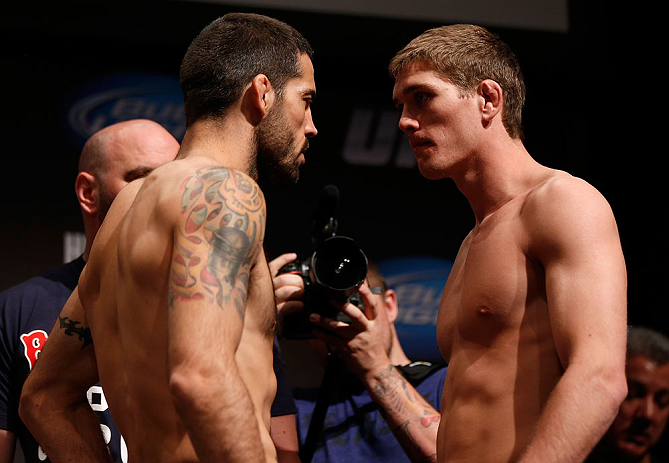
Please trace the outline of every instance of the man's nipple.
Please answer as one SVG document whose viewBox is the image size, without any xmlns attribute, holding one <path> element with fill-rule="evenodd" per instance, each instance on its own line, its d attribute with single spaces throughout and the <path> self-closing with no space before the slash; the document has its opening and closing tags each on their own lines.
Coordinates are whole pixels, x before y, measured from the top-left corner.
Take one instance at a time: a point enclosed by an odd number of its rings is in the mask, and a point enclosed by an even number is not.
<svg viewBox="0 0 669 463">
<path fill-rule="evenodd" d="M 484 306 L 479 306 L 477 310 L 477 314 L 481 316 L 485 316 L 490 315 L 491 312 L 489 308 Z"/>
</svg>

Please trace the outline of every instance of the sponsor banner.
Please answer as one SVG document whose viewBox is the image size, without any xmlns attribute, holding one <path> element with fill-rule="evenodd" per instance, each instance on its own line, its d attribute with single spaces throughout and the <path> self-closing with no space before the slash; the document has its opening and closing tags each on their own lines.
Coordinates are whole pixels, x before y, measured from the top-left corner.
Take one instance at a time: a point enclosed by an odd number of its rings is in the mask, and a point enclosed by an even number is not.
<svg viewBox="0 0 669 463">
<path fill-rule="evenodd" d="M 118 122 L 140 118 L 153 120 L 167 129 L 180 142 L 185 131 L 185 117 L 183 107 L 183 98 L 178 78 L 157 74 L 131 73 L 121 73 L 103 76 L 77 89 L 67 111 L 67 121 L 68 129 L 80 147 L 92 134 L 105 127 Z"/>
<path fill-rule="evenodd" d="M 351 109 L 350 122 L 345 136 L 342 154 L 342 158 L 346 164 L 354 166 L 367 166 L 371 167 L 388 166 L 394 166 L 401 169 L 413 169 L 417 164 L 407 135 L 400 131 L 398 127 L 399 111 L 391 111 L 374 109 L 365 107 L 355 107 Z"/>
<path fill-rule="evenodd" d="M 395 324 L 400 342 L 410 360 L 444 361 L 437 347 L 436 336 L 436 323 L 441 295 L 452 265 L 452 261 L 444 259 L 418 256 L 409 256 L 380 260 L 378 265 L 386 280 L 389 287 L 395 290 L 398 298 L 399 314 Z"/>
</svg>

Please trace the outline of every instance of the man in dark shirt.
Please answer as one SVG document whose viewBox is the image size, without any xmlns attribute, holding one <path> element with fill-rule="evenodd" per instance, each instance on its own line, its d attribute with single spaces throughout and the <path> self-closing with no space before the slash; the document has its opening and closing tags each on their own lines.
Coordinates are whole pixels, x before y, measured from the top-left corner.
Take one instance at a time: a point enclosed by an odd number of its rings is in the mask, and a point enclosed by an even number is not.
<svg viewBox="0 0 669 463">
<path fill-rule="evenodd" d="M 404 352 L 394 326 L 398 313 L 396 293 L 387 286 L 383 276 L 375 264 L 370 260 L 366 281 L 358 290 L 365 310 L 351 303 L 344 304 L 340 309 L 352 322 L 346 323 L 313 313 L 310 318 L 315 339 L 289 341 L 303 344 L 298 348 L 326 366 L 321 388 L 294 388 L 293 393 L 297 409 L 296 425 L 299 441 L 294 444 L 304 463 L 344 463 L 354 461 L 393 463 L 434 461 L 441 395 L 447 371 L 446 366 L 421 362 L 412 362 Z M 304 282 L 301 276 L 294 273 L 281 273 L 279 269 L 296 258 L 294 253 L 282 255 L 270 262 L 280 320 L 284 317 L 284 329 L 290 328 L 285 316 L 304 309 Z"/>
<path fill-rule="evenodd" d="M 75 287 L 86 262 L 95 236 L 116 194 L 129 182 L 147 175 L 151 170 L 175 158 L 179 148 L 177 140 L 159 124 L 148 120 L 132 120 L 111 125 L 97 132 L 85 144 L 80 157 L 79 170 L 75 183 L 75 190 L 82 212 L 86 238 L 84 254 L 70 262 L 41 274 L 5 291 L 0 294 L 0 463 L 13 461 L 16 439 L 20 442 L 26 462 L 44 462 L 46 457 L 40 447 L 21 421 L 18 414 L 19 399 L 24 381 L 34 365 L 55 321 L 61 325 L 67 325 L 68 321 L 57 317 Z M 110 416 L 102 389 L 99 385 L 89 388 L 88 400 L 100 419 L 102 432 L 115 462 L 127 461 L 125 444 Z"/>
</svg>

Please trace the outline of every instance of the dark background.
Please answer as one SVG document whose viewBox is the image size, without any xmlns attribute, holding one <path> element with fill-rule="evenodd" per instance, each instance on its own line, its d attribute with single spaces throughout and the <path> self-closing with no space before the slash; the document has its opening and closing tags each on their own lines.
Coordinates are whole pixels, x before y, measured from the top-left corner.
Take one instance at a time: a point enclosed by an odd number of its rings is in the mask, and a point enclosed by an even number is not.
<svg viewBox="0 0 669 463">
<path fill-rule="evenodd" d="M 269 206 L 267 249 L 270 256 L 290 250 L 310 253 L 308 214 L 321 187 L 331 182 L 341 189 L 340 233 L 352 236 L 373 259 L 419 254 L 453 259 L 463 237 L 474 224 L 469 205 L 450 180 L 430 181 L 423 179 L 416 168 L 401 169 L 392 165 L 369 167 L 348 165 L 342 161 L 342 149 L 353 107 L 393 110 L 390 100 L 393 83 L 385 70 L 392 55 L 423 30 L 443 23 L 238 7 L 202 3 L 166 2 L 62 3 L 46 10 L 29 5 L 4 11 L 1 25 L 2 105 L 0 124 L 3 152 L 0 215 L 0 291 L 63 261 L 62 232 L 82 229 L 80 214 L 72 189 L 82 140 L 75 140 L 67 129 L 64 114 L 72 93 L 92 80 L 115 72 L 152 72 L 176 77 L 181 59 L 190 41 L 205 24 L 228 11 L 254 11 L 272 15 L 293 25 L 307 37 L 314 47 L 318 98 L 313 110 L 319 134 L 313 141 L 300 183 L 294 188 L 266 188 Z M 569 172 L 590 182 L 609 199 L 617 219 L 629 269 L 629 322 L 650 325 L 666 332 L 663 259 L 665 254 L 664 193 L 658 161 L 666 153 L 650 142 L 662 119 L 648 120 L 640 102 L 652 102 L 645 57 L 655 44 L 639 39 L 640 26 L 633 5 L 614 7 L 604 2 L 568 1 L 569 27 L 565 32 L 504 28 L 483 24 L 501 35 L 514 49 L 524 71 L 528 92 L 524 115 L 527 149 L 539 162 Z"/>
<path fill-rule="evenodd" d="M 375 260 L 405 256 L 434 256 L 453 260 L 461 241 L 475 221 L 466 201 L 450 180 L 429 181 L 421 177 L 417 168 L 398 168 L 391 162 L 382 166 L 353 166 L 341 159 L 353 107 L 392 111 L 390 99 L 393 84 L 386 71 L 390 57 L 424 29 L 447 23 L 348 15 L 238 7 L 192 2 L 65 2 L 48 8 L 24 3 L 21 8 L 5 6 L 0 24 L 2 91 L 0 121 L 3 154 L 0 187 L 0 291 L 63 262 L 63 232 L 83 230 L 73 187 L 82 140 L 73 136 L 64 117 L 73 94 L 97 78 L 117 72 L 154 73 L 176 77 L 183 53 L 194 36 L 209 22 L 228 11 L 252 11 L 271 15 L 296 27 L 314 46 L 318 97 L 312 111 L 320 134 L 312 141 L 301 181 L 294 187 L 264 187 L 268 203 L 267 253 L 270 257 L 292 250 L 304 257 L 310 252 L 309 216 L 321 187 L 332 182 L 341 190 L 340 233 L 350 236 Z M 540 163 L 569 172 L 590 182 L 607 197 L 616 215 L 628 267 L 629 323 L 648 325 L 669 335 L 669 326 L 665 321 L 665 196 L 662 161 L 667 149 L 653 141 L 664 126 L 662 74 L 655 64 L 664 57 L 660 43 L 651 41 L 641 33 L 648 27 L 634 4 L 568 0 L 569 26 L 565 32 L 504 27 L 483 23 L 510 44 L 523 68 L 528 91 L 524 119 L 527 149 Z"/>
</svg>

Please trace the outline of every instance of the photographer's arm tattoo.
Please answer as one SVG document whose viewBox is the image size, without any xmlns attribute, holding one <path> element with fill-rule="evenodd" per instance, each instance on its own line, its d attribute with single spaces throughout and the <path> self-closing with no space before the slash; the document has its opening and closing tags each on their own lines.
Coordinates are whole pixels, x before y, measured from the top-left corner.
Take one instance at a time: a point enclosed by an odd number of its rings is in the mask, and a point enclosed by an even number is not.
<svg viewBox="0 0 669 463">
<path fill-rule="evenodd" d="M 232 302 L 243 321 L 251 264 L 261 250 L 266 217 L 264 198 L 257 184 L 243 173 L 222 167 L 211 167 L 201 169 L 181 185 L 182 195 L 181 220 L 175 236 L 175 244 L 172 261 L 170 303 L 177 298 L 191 300 L 206 299 L 214 302 L 221 308 Z"/>
<path fill-rule="evenodd" d="M 376 380 L 371 392 L 374 399 L 380 406 L 384 417 L 407 455 L 413 462 L 429 462 L 436 461 L 436 433 L 440 419 L 440 415 L 415 389 L 394 366 L 390 365 L 376 375 Z"/>
</svg>

